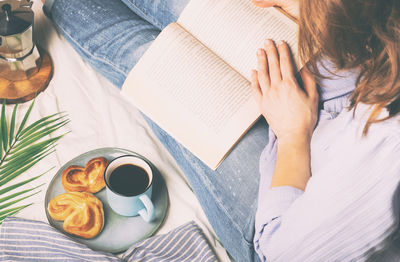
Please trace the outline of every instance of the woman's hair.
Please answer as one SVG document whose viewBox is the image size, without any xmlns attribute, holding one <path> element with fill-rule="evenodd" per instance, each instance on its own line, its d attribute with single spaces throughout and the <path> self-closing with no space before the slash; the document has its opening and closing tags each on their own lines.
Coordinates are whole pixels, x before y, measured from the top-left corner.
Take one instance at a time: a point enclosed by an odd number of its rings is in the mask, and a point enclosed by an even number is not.
<svg viewBox="0 0 400 262">
<path fill-rule="evenodd" d="M 360 102 L 374 106 L 371 114 L 364 129 L 364 136 L 372 123 L 385 120 L 397 114 L 400 110 L 400 0 L 300 0 L 300 18 L 299 51 L 302 62 L 308 62 L 307 66 L 309 70 L 319 77 L 323 77 L 317 67 L 319 61 L 327 59 L 335 64 L 337 70 L 360 69 L 356 87 L 350 99 L 350 109 L 355 108 Z M 388 110 L 389 116 L 384 119 L 376 119 L 384 107 Z"/>
</svg>

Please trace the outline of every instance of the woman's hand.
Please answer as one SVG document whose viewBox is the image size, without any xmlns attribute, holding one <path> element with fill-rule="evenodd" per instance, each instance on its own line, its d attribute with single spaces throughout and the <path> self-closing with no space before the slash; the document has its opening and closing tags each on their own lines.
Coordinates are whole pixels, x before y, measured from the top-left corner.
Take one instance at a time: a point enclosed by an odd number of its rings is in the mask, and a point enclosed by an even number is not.
<svg viewBox="0 0 400 262">
<path fill-rule="evenodd" d="M 267 7 L 278 6 L 285 10 L 287 12 L 292 16 L 297 19 L 299 18 L 299 0 L 252 0 L 253 4 L 259 7 L 265 8 Z"/>
<path fill-rule="evenodd" d="M 295 77 L 290 51 L 286 43 L 282 42 L 276 47 L 272 40 L 265 40 L 264 49 L 259 49 L 257 53 L 257 71 L 253 70 L 252 75 L 252 88 L 254 97 L 270 127 L 278 138 L 278 142 L 287 139 L 292 142 L 300 138 L 310 140 L 317 120 L 317 114 L 318 94 L 313 76 L 305 69 L 301 70 L 301 75 L 304 85 L 304 90 L 301 89 Z"/>
</svg>

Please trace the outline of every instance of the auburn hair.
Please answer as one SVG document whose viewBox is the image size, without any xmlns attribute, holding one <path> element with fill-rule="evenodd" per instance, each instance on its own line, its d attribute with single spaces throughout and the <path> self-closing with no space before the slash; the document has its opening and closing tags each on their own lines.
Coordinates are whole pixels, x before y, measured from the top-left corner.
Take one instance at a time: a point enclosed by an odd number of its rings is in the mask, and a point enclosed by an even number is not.
<svg viewBox="0 0 400 262">
<path fill-rule="evenodd" d="M 335 71 L 354 69 L 360 70 L 355 89 L 350 98 L 350 110 L 357 107 L 360 102 L 374 106 L 362 133 L 366 134 L 371 124 L 388 119 L 400 112 L 400 0 L 300 0 L 299 39 L 299 53 L 301 59 L 311 72 L 320 77 L 324 77 L 318 69 L 319 62 L 327 59 L 336 65 Z M 388 110 L 389 116 L 383 119 L 377 118 L 384 107 Z"/>
</svg>

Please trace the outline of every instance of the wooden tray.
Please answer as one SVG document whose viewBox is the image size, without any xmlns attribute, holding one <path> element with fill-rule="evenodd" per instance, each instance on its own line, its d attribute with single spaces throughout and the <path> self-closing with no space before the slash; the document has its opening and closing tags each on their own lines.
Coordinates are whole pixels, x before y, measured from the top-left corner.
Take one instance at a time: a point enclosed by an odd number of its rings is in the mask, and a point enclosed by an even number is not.
<svg viewBox="0 0 400 262">
<path fill-rule="evenodd" d="M 41 66 L 38 72 L 29 78 L 25 80 L 17 81 L 10 81 L 4 78 L 0 77 L 0 99 L 1 103 L 6 98 L 6 104 L 11 104 L 20 103 L 28 101 L 32 99 L 39 93 L 46 89 L 52 77 L 53 73 L 53 66 L 50 55 L 42 49 L 38 48 L 40 54 L 42 59 Z"/>
</svg>

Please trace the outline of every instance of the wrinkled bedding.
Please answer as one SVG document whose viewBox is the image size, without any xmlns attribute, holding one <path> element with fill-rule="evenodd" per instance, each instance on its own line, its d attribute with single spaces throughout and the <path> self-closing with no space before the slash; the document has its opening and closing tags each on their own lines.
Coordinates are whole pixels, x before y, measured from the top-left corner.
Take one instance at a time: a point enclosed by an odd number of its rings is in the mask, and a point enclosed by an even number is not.
<svg viewBox="0 0 400 262">
<path fill-rule="evenodd" d="M 54 64 L 54 75 L 48 88 L 38 96 L 30 120 L 32 122 L 44 116 L 57 112 L 66 111 L 72 121 L 58 132 L 61 133 L 70 132 L 58 142 L 55 153 L 47 157 L 17 180 L 21 180 L 31 176 L 39 174 L 54 166 L 54 168 L 38 180 L 31 183 L 31 187 L 45 183 L 41 188 L 42 192 L 25 201 L 25 203 L 35 202 L 31 206 L 20 212 L 17 216 L 25 218 L 47 221 L 45 213 L 44 201 L 47 185 L 60 167 L 68 161 L 78 155 L 93 149 L 105 147 L 117 147 L 129 149 L 142 154 L 155 164 L 165 178 L 168 189 L 170 204 L 166 219 L 156 234 L 165 233 L 189 221 L 193 220 L 202 228 L 208 239 L 221 261 L 229 261 L 227 254 L 218 241 L 199 203 L 176 163 L 153 134 L 139 112 L 127 98 L 123 97 L 118 89 L 113 86 L 104 78 L 98 74 L 78 56 L 72 48 L 53 28 L 50 21 L 43 15 L 40 1 L 35 1 L 33 8 L 35 12 L 35 42 L 50 53 Z M 25 103 L 19 107 L 19 121 L 21 121 L 29 103 Z M 12 107 L 8 105 L 7 110 L 11 111 Z"/>
</svg>

